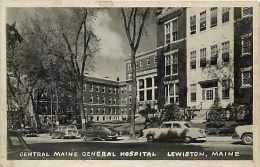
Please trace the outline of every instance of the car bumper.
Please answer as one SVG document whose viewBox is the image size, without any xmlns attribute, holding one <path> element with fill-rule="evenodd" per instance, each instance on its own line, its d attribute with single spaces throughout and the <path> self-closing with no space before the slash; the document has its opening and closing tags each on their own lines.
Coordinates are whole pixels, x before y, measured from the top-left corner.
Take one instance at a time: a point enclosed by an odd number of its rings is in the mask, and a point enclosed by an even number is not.
<svg viewBox="0 0 260 167">
<path fill-rule="evenodd" d="M 196 141 L 207 141 L 207 138 L 205 137 L 199 137 L 194 139 Z"/>
</svg>

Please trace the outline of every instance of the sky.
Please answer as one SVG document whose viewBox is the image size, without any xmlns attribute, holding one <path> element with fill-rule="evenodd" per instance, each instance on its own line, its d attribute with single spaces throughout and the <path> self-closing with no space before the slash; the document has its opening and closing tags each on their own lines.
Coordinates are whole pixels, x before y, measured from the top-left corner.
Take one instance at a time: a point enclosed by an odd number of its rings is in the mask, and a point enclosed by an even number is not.
<svg viewBox="0 0 260 167">
<path fill-rule="evenodd" d="M 94 71 L 90 72 L 91 76 L 102 77 L 108 77 L 114 80 L 119 77 L 121 81 L 125 80 L 125 65 L 124 61 L 128 58 L 130 51 L 129 45 L 125 33 L 121 16 L 120 10 L 117 8 L 111 8 L 107 9 L 101 9 L 97 11 L 97 16 L 96 20 L 94 24 L 94 33 L 98 36 L 100 40 L 99 45 L 100 50 L 99 51 L 95 58 L 95 66 Z M 139 47 L 138 52 L 142 52 L 150 50 L 156 48 L 156 22 L 154 18 L 150 18 L 147 22 L 145 27 L 147 33 L 143 37 L 140 43 Z M 7 11 L 7 21 L 10 25 L 15 21 L 19 31 L 19 25 L 26 19 L 35 17 L 35 13 L 38 11 L 34 8 L 9 8 Z M 45 14 L 48 15 L 48 13 Z"/>
</svg>

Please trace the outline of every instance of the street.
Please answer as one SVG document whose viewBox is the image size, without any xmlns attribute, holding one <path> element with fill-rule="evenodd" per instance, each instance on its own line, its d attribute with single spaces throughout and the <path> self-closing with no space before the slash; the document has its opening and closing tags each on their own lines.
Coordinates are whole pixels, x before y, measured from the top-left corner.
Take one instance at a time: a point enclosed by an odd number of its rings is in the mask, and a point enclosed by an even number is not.
<svg viewBox="0 0 260 167">
<path fill-rule="evenodd" d="M 188 159 L 197 160 L 205 159 L 210 160 L 222 160 L 226 159 L 231 160 L 237 159 L 242 160 L 252 159 L 252 146 L 248 145 L 243 145 L 238 141 L 233 140 L 231 137 L 208 137 L 207 142 L 203 143 L 194 143 L 186 144 L 182 143 L 164 142 L 147 143 L 145 138 L 140 138 L 133 140 L 130 139 L 126 136 L 121 137 L 116 141 L 94 141 L 84 142 L 80 139 L 52 139 L 46 134 L 39 137 L 26 137 L 25 139 L 34 154 L 19 154 L 19 159 L 87 159 L 91 160 L 96 159 L 121 159 L 134 160 L 143 159 L 180 160 Z"/>
</svg>

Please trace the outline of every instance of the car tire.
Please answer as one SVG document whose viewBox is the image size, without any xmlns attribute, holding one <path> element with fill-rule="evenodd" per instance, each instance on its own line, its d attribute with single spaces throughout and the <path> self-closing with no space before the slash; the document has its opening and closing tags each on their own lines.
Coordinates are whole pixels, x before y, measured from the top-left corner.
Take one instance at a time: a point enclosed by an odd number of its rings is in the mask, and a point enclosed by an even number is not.
<svg viewBox="0 0 260 167">
<path fill-rule="evenodd" d="M 154 136 L 151 134 L 150 134 L 146 136 L 148 144 L 149 143 L 154 141 Z"/>
<path fill-rule="evenodd" d="M 184 141 L 186 143 L 190 143 L 192 140 L 192 138 L 188 136 L 185 136 Z"/>
<path fill-rule="evenodd" d="M 241 137 L 243 144 L 248 145 L 252 145 L 253 143 L 253 134 L 249 133 L 245 133 L 247 134 L 243 134 L 243 136 Z"/>
</svg>

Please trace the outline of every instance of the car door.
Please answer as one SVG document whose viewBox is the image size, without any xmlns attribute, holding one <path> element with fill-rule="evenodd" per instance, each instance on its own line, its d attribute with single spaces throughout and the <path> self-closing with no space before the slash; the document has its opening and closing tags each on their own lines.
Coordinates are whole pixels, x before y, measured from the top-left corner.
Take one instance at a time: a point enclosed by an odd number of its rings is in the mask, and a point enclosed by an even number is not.
<svg viewBox="0 0 260 167">
<path fill-rule="evenodd" d="M 172 125 L 171 123 L 163 123 L 160 129 L 160 130 L 157 135 L 159 136 L 157 138 L 161 140 L 168 140 L 169 138 L 170 133 L 169 135 L 169 133 L 171 129 Z"/>
<path fill-rule="evenodd" d="M 182 124 L 176 123 L 172 123 L 172 125 L 171 129 L 169 133 L 170 138 L 175 141 L 179 141 L 182 136 L 183 129 L 181 125 Z"/>
</svg>

